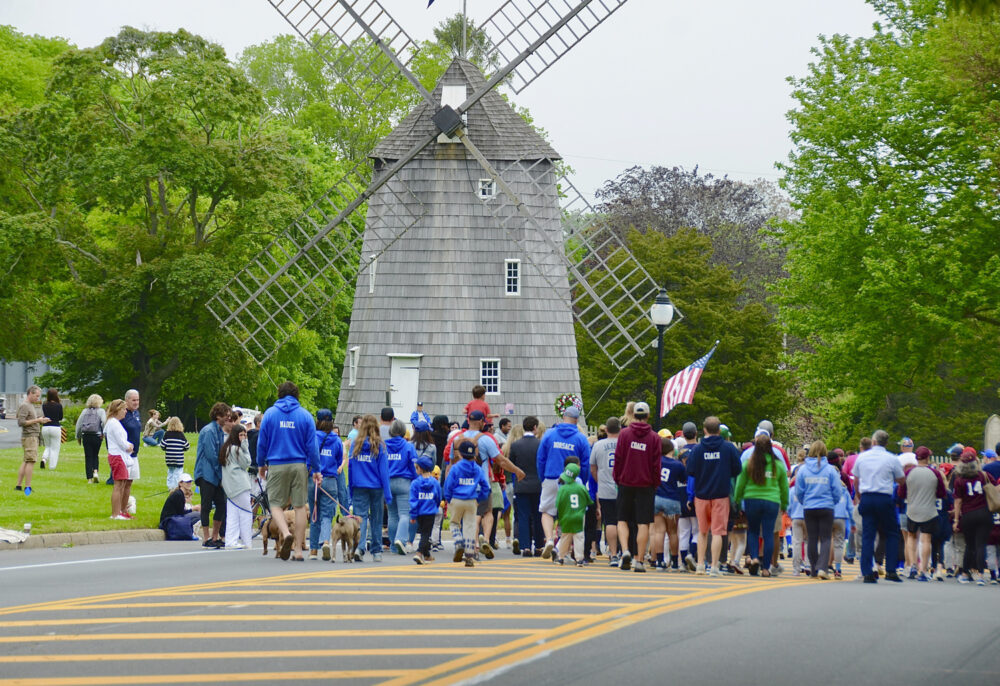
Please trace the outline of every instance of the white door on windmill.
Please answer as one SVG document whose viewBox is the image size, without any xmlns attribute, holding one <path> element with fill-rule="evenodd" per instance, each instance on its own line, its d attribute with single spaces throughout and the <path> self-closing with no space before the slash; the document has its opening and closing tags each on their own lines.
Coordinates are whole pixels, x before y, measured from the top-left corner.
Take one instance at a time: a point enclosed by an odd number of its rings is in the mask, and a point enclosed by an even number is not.
<svg viewBox="0 0 1000 686">
<path fill-rule="evenodd" d="M 390 403 L 396 417 L 406 423 L 412 411 L 416 409 L 418 397 L 421 354 L 405 353 L 387 353 L 391 360 L 390 381 Z"/>
</svg>

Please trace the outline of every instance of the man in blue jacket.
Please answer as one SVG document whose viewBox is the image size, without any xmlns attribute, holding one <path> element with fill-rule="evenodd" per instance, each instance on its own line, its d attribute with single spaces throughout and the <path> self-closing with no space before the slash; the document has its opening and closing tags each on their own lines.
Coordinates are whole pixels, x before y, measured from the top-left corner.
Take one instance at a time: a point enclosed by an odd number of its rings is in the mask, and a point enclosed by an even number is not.
<svg viewBox="0 0 1000 686">
<path fill-rule="evenodd" d="M 265 412 L 258 439 L 258 466 L 268 479 L 267 487 L 273 521 L 277 523 L 280 531 L 278 546 L 280 558 L 288 560 L 294 547 L 297 552 L 295 560 L 304 560 L 303 547 L 307 521 L 306 506 L 308 494 L 308 474 L 313 471 L 316 483 L 322 482 L 314 424 L 311 414 L 298 403 L 299 390 L 293 382 L 287 380 L 278 387 L 278 401 Z M 295 512 L 294 542 L 288 528 L 282 510 L 290 503 Z"/>
<path fill-rule="evenodd" d="M 704 567 L 708 532 L 712 534 L 711 548 L 712 564 L 710 575 L 720 576 L 719 569 L 723 538 L 727 533 L 732 487 L 732 479 L 738 476 L 742 469 L 739 452 L 735 446 L 720 435 L 721 422 L 716 416 L 709 416 L 703 422 L 704 438 L 690 450 L 686 466 L 688 475 L 694 479 L 694 507 L 698 522 L 698 562 L 696 574 L 704 574 Z"/>
<path fill-rule="evenodd" d="M 224 426 L 228 421 L 231 409 L 225 402 L 216 402 L 210 410 L 210 422 L 203 426 L 198 435 L 194 478 L 201 495 L 201 522 L 204 539 L 202 547 L 213 548 L 221 548 L 220 532 L 221 526 L 225 523 L 227 506 L 225 492 L 221 485 L 221 467 L 219 463 L 219 455 L 226 438 Z M 215 513 L 210 534 L 209 517 L 213 504 Z"/>
<path fill-rule="evenodd" d="M 580 463 L 580 477 L 586 487 L 590 477 L 590 443 L 578 425 L 581 410 L 571 405 L 563 411 L 563 422 L 557 424 L 545 432 L 537 451 L 537 472 L 542 481 L 539 510 L 542 514 L 542 524 L 546 539 L 546 543 L 542 553 L 542 559 L 550 559 L 553 548 L 553 532 L 556 513 L 556 498 L 559 487 L 559 478 L 565 469 L 565 458 L 571 456 L 578 458 Z"/>
</svg>

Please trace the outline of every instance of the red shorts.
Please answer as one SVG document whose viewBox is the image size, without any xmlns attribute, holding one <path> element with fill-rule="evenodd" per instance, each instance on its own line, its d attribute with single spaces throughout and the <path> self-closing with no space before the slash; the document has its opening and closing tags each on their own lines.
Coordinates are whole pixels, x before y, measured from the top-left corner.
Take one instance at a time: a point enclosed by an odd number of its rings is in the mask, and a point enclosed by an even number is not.
<svg viewBox="0 0 1000 686">
<path fill-rule="evenodd" d="M 714 536 L 725 536 L 727 532 L 730 504 L 729 497 L 706 500 L 695 498 L 695 509 L 700 532 L 710 532 Z"/>
<path fill-rule="evenodd" d="M 125 464 L 122 456 L 108 454 L 108 462 L 111 469 L 111 476 L 114 481 L 124 481 L 129 479 L 129 471 Z"/>
</svg>

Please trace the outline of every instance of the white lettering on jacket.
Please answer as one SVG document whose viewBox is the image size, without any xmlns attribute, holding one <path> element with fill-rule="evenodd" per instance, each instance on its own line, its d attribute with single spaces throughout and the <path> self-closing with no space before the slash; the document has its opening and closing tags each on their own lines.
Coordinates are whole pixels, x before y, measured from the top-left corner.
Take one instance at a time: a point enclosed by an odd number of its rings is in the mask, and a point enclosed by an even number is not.
<svg viewBox="0 0 1000 686">
<path fill-rule="evenodd" d="M 811 477 L 807 477 L 804 479 L 806 484 L 822 484 L 827 482 L 826 478 L 822 476 L 815 476 Z"/>
<path fill-rule="evenodd" d="M 288 420 L 284 421 L 279 421 L 279 428 L 286 429 L 294 429 L 295 427 L 294 421 Z"/>
<path fill-rule="evenodd" d="M 355 457 L 357 460 L 363 462 L 368 462 L 368 463 L 372 462 L 372 453 L 361 453 Z"/>
<path fill-rule="evenodd" d="M 396 461 L 401 460 L 401 453 L 389 453 L 388 455 L 388 459 L 391 460 Z"/>
<path fill-rule="evenodd" d="M 553 447 L 557 449 L 565 450 L 570 451 L 575 451 L 575 446 L 572 444 L 556 441 L 553 442 Z"/>
<path fill-rule="evenodd" d="M 646 451 L 646 444 L 637 441 L 633 441 L 630 447 L 633 449 L 642 451 Z"/>
<path fill-rule="evenodd" d="M 434 500 L 435 496 L 433 492 L 418 492 L 418 500 Z"/>
<path fill-rule="evenodd" d="M 324 449 L 320 451 L 320 454 L 327 457 L 331 457 L 332 455 L 332 450 L 330 449 Z"/>
<path fill-rule="evenodd" d="M 716 460 L 720 459 L 720 452 L 706 452 L 702 455 L 704 460 Z"/>
<path fill-rule="evenodd" d="M 457 481 L 459 481 L 459 485 L 464 486 L 471 486 L 475 485 L 476 481 L 474 478 L 469 478 L 465 479 L 461 478 Z"/>
</svg>

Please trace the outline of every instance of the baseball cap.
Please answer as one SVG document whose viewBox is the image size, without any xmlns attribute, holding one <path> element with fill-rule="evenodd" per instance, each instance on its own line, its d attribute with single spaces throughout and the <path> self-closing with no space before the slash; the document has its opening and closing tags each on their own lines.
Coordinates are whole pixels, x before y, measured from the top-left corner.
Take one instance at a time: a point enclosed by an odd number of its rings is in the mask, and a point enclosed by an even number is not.
<svg viewBox="0 0 1000 686">
<path fill-rule="evenodd" d="M 485 419 L 484 413 L 480 410 L 474 410 L 469 413 L 468 418 L 469 421 L 481 421 Z"/>
<path fill-rule="evenodd" d="M 697 436 L 697 427 L 694 422 L 688 421 L 683 424 L 682 429 L 682 435 L 686 437 L 692 437 L 692 438 Z"/>
<path fill-rule="evenodd" d="M 580 411 L 575 405 L 569 405 L 563 412 L 563 417 L 574 418 L 580 418 Z"/>
<path fill-rule="evenodd" d="M 755 432 L 754 437 L 755 438 L 759 437 L 761 435 L 766 435 L 769 437 L 771 436 L 770 432 L 766 429 L 764 428 L 758 427 Z"/>
<path fill-rule="evenodd" d="M 946 452 L 950 455 L 960 455 L 964 449 L 963 445 L 959 443 L 955 443 L 948 448 Z"/>
<path fill-rule="evenodd" d="M 767 431 L 768 435 L 773 437 L 774 433 L 774 427 L 771 421 L 765 419 L 760 421 L 757 426 L 757 429 L 763 429 Z"/>
<path fill-rule="evenodd" d="M 395 418 L 393 407 L 383 407 L 380 414 L 382 421 L 390 421 Z"/>
<path fill-rule="evenodd" d="M 458 447 L 459 454 L 464 458 L 475 458 L 477 447 L 475 443 L 467 440 L 462 442 Z"/>
<path fill-rule="evenodd" d="M 720 434 L 723 438 L 727 440 L 731 438 L 731 431 L 727 425 L 723 424 L 720 427 Z"/>
<path fill-rule="evenodd" d="M 664 428 L 659 430 L 658 435 L 662 438 L 672 438 L 673 437 L 671 432 L 666 428 Z"/>
<path fill-rule="evenodd" d="M 423 402 L 420 400 L 417 401 L 417 406 L 420 407 L 424 406 L 423 405 Z"/>
<path fill-rule="evenodd" d="M 323 408 L 318 410 L 316 414 L 317 421 L 332 421 L 333 417 L 332 413 L 330 409 Z"/>
<path fill-rule="evenodd" d="M 987 458 L 991 459 L 995 459 L 998 455 L 996 451 L 991 449 L 987 449 L 983 451 L 982 455 Z"/>
<path fill-rule="evenodd" d="M 961 453 L 960 462 L 967 463 L 975 461 L 977 458 L 977 453 L 975 449 L 971 447 L 965 447 Z"/>
<path fill-rule="evenodd" d="M 419 420 L 413 424 L 413 430 L 416 432 L 429 432 L 431 429 L 430 425 L 426 421 L 422 420 Z"/>
<path fill-rule="evenodd" d="M 645 402 L 637 402 L 634 408 L 634 414 L 638 416 L 639 415 L 649 416 L 650 410 L 649 405 Z"/>
<path fill-rule="evenodd" d="M 193 482 L 193 479 L 190 474 L 185 472 L 181 474 L 178 480 L 180 482 Z"/>
<path fill-rule="evenodd" d="M 569 463 L 559 478 L 565 483 L 571 483 L 580 475 L 580 466 L 574 463 Z"/>
<path fill-rule="evenodd" d="M 904 437 L 899 441 L 899 445 L 903 447 L 913 447 L 914 443 L 910 437 Z"/>
<path fill-rule="evenodd" d="M 431 472 L 435 466 L 433 461 L 431 457 L 427 455 L 423 455 L 417 459 L 416 463 L 419 468 L 425 472 Z"/>
<path fill-rule="evenodd" d="M 923 445 L 918 447 L 914 450 L 917 459 L 928 459 L 931 455 L 930 449 Z"/>
</svg>

